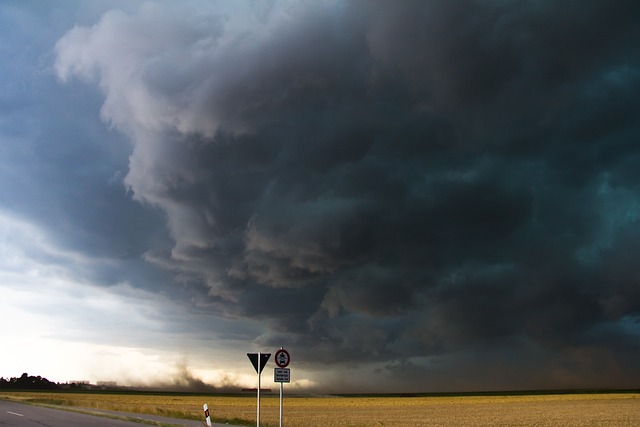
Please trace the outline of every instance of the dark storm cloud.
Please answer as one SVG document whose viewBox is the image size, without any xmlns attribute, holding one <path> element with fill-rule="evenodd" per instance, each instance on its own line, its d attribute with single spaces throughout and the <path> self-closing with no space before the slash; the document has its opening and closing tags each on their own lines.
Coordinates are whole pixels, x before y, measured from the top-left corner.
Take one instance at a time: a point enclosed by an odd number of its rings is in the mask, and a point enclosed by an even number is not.
<svg viewBox="0 0 640 427">
<path fill-rule="evenodd" d="M 146 258 L 178 273 L 178 279 L 203 292 L 218 312 L 263 320 L 270 331 L 256 341 L 266 347 L 289 342 L 307 361 L 379 361 L 389 366 L 377 372 L 456 372 L 455 363 L 486 367 L 487 377 L 503 368 L 509 373 L 535 366 L 527 351 L 536 353 L 551 386 L 601 365 L 612 377 L 611 384 L 626 385 L 640 377 L 640 366 L 627 356 L 639 349 L 640 298 L 635 256 L 639 238 L 638 173 L 633 166 L 640 160 L 637 96 L 640 90 L 640 7 L 633 1 L 591 2 L 450 1 L 317 3 L 274 6 L 267 14 L 234 17 L 215 10 L 192 11 L 147 3 L 137 13 L 109 12 L 94 27 L 76 27 L 57 43 L 57 72 L 64 81 L 75 76 L 97 81 L 106 96 L 102 117 L 130 136 L 134 147 L 125 181 L 135 199 L 164 209 L 175 245 L 171 252 L 149 252 Z M 493 383 L 477 373 L 468 381 L 497 386 L 543 385 L 534 375 L 515 375 L 512 385 L 504 371 Z M 448 355 L 450 364 L 423 364 L 416 359 Z M 606 373 L 584 376 L 596 385 Z"/>
<path fill-rule="evenodd" d="M 95 88 L 76 82 L 64 87 L 54 80 L 52 42 L 65 34 L 71 22 L 93 22 L 100 15 L 92 6 L 78 7 L 73 1 L 62 5 L 39 5 L 22 2 L 5 2 L 0 9 L 0 25 L 3 29 L 0 50 L 4 58 L 0 67 L 2 78 L 0 85 L 0 203 L 2 211 L 11 216 L 20 217 L 43 231 L 52 245 L 45 247 L 37 242 L 27 242 L 29 256 L 46 264 L 71 265 L 83 279 L 111 285 L 151 273 L 151 268 L 140 260 L 141 254 L 151 246 L 167 240 L 161 216 L 133 201 L 122 186 L 122 180 L 127 167 L 130 143 L 114 130 L 105 129 L 98 116 L 102 101 L 100 92 Z"/>
</svg>

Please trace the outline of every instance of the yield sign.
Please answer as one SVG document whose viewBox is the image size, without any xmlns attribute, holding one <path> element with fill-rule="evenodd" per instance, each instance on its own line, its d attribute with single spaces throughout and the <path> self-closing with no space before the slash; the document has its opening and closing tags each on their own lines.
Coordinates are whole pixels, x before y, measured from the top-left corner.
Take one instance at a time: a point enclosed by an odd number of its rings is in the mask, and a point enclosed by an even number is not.
<svg viewBox="0 0 640 427">
<path fill-rule="evenodd" d="M 272 353 L 247 353 L 247 357 L 248 356 L 257 373 L 260 374 L 270 357 Z M 259 364 L 257 363 L 259 358 Z"/>
</svg>

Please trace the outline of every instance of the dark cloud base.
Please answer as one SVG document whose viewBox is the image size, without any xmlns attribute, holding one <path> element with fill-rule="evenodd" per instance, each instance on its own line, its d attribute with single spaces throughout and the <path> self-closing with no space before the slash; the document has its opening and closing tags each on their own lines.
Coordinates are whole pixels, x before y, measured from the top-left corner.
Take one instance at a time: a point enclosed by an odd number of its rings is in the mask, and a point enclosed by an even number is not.
<svg viewBox="0 0 640 427">
<path fill-rule="evenodd" d="M 265 348 L 285 345 L 310 367 L 372 363 L 373 376 L 416 391 L 497 388 L 635 387 L 640 378 L 640 287 L 637 257 L 640 241 L 638 163 L 640 72 L 640 8 L 636 1 L 592 2 L 447 1 L 334 3 L 294 8 L 283 19 L 276 5 L 261 32 L 234 33 L 212 15 L 210 26 L 191 26 L 194 16 L 144 7 L 135 15 L 109 14 L 91 29 L 76 28 L 57 44 L 59 75 L 96 78 L 105 94 L 104 117 L 132 137 L 134 148 L 125 182 L 136 199 L 165 210 L 175 246 L 170 253 L 148 255 L 202 291 L 215 314 L 263 321 L 269 332 L 254 341 Z M 131 32 L 141 50 L 122 46 L 125 54 L 112 55 L 108 44 Z M 156 16 L 168 26 L 166 32 L 152 44 L 149 18 Z"/>
</svg>

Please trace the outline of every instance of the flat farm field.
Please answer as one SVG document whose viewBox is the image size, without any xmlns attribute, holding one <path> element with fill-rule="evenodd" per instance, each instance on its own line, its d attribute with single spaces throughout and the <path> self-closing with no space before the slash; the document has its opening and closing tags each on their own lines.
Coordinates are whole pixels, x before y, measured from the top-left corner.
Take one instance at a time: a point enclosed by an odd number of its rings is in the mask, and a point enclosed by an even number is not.
<svg viewBox="0 0 640 427">
<path fill-rule="evenodd" d="M 284 396 L 284 408 L 283 425 L 287 427 L 399 426 L 403 427 L 426 426 L 600 426 L 640 426 L 640 393 L 619 393 L 441 396 L 392 397 L 380 396 L 338 396 L 316 397 Z M 143 413 L 199 420 L 203 420 L 202 404 L 208 403 L 213 421 L 242 425 L 255 425 L 256 409 L 256 396 L 242 395 L 143 393 L 92 393 L 5 391 L 0 390 L 0 398 L 36 404 L 90 408 Z M 266 394 L 261 398 L 261 425 L 268 427 L 278 426 L 279 406 L 278 394 Z"/>
</svg>

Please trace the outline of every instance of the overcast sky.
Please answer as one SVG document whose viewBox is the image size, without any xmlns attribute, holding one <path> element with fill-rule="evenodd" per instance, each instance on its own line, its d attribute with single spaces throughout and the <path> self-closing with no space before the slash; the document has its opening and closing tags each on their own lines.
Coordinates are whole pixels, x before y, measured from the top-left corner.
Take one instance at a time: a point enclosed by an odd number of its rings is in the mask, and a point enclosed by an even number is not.
<svg viewBox="0 0 640 427">
<path fill-rule="evenodd" d="M 290 350 L 292 389 L 399 392 L 552 388 L 638 387 L 640 376 L 640 2 L 635 0 L 285 1 L 1 1 L 0 8 L 0 376 L 40 375 L 54 381 L 116 381 L 121 384 L 203 385 L 255 387 L 256 376 L 245 352 Z M 271 384 L 273 360 L 263 374 L 263 385 Z"/>
</svg>

